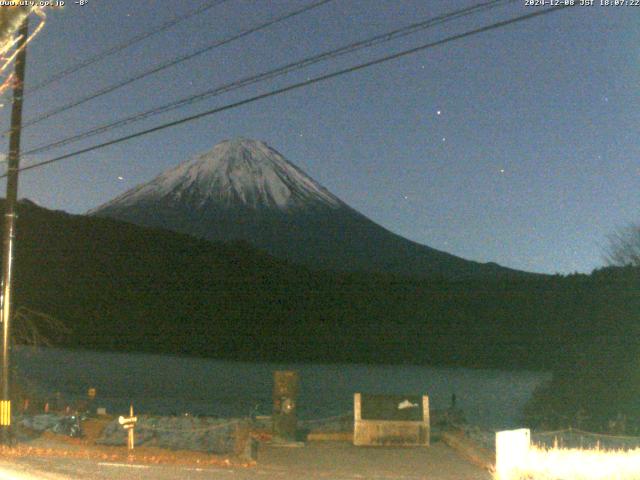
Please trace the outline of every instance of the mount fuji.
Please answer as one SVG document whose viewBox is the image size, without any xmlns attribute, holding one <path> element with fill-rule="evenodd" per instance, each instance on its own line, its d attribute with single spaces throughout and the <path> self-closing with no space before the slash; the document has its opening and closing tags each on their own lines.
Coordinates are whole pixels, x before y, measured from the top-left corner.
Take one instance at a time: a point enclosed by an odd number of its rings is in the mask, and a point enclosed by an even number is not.
<svg viewBox="0 0 640 480">
<path fill-rule="evenodd" d="M 278 257 L 316 269 L 376 272 L 421 276 L 439 275 L 450 278 L 466 276 L 508 274 L 517 272 L 492 263 L 484 264 L 466 260 L 408 240 L 375 223 L 343 202 L 286 159 L 278 152 L 263 142 L 242 138 L 220 142 L 212 150 L 163 173 L 149 182 L 138 186 L 91 211 L 89 215 L 114 218 L 140 225 L 167 229 L 214 241 L 245 241 Z"/>
</svg>

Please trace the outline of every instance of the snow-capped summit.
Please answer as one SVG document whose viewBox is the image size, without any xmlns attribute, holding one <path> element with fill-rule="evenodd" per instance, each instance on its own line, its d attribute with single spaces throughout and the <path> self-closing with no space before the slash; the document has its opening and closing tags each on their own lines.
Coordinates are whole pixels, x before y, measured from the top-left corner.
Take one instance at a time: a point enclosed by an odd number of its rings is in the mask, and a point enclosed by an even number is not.
<svg viewBox="0 0 640 480">
<path fill-rule="evenodd" d="M 503 273 L 508 270 L 496 265 L 486 265 L 466 260 L 405 239 L 387 230 L 348 206 L 263 142 L 241 138 L 220 142 L 212 150 L 163 173 L 149 182 L 134 188 L 88 214 L 109 217 L 141 225 L 163 228 L 214 241 L 245 241 L 278 257 L 319 269 L 374 271 L 416 275 L 440 275 L 454 277 L 470 275 Z"/>
<path fill-rule="evenodd" d="M 320 204 L 333 208 L 340 208 L 342 202 L 264 142 L 248 139 L 224 140 L 215 146 L 212 150 L 163 173 L 150 182 L 132 189 L 103 206 L 99 210 L 151 202 L 183 203 L 197 209 L 210 207 L 214 205 L 230 207 L 275 208 L 282 210 L 303 209 L 308 206 Z"/>
</svg>

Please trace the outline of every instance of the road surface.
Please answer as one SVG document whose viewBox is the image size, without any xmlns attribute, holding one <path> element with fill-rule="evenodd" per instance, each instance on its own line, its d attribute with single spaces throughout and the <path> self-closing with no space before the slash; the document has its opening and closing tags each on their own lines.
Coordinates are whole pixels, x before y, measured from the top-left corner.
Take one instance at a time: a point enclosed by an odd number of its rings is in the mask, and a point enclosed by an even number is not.
<svg viewBox="0 0 640 480">
<path fill-rule="evenodd" d="M 202 468 L 170 465 L 154 465 L 53 457 L 21 457 L 0 462 L 0 480 L 58 480 L 81 479 L 104 480 L 212 480 L 366 480 L 492 480 L 490 474 L 463 459 L 455 451 L 443 444 L 437 442 L 428 448 L 369 448 L 355 447 L 349 443 L 327 442 L 311 442 L 302 447 L 262 446 L 256 467 L 217 467 L 207 466 Z"/>
</svg>

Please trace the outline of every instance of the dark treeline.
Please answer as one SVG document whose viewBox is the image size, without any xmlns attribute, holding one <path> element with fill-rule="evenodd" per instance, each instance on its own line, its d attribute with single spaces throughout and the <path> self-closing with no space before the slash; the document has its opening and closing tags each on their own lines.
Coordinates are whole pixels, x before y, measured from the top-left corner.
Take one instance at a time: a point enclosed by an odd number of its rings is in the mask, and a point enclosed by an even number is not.
<svg viewBox="0 0 640 480">
<path fill-rule="evenodd" d="M 622 411 L 631 417 L 640 389 L 640 270 L 631 268 L 607 268 L 586 275 L 459 279 L 399 277 L 379 274 L 316 272 L 283 262 L 243 244 L 214 244 L 171 232 L 149 229 L 106 219 L 53 212 L 22 201 L 19 209 L 15 303 L 56 317 L 70 327 L 71 333 L 57 340 L 59 345 L 77 348 L 183 354 L 232 359 L 343 362 L 407 363 L 546 370 L 555 372 L 553 383 L 538 393 L 528 410 L 528 422 L 560 423 L 581 408 L 587 411 L 594 424 Z"/>
</svg>

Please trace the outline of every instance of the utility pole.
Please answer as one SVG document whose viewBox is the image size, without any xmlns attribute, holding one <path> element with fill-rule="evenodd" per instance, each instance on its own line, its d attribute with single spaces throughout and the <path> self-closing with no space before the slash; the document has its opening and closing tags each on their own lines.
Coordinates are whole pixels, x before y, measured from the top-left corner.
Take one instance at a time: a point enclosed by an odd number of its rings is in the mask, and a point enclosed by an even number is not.
<svg viewBox="0 0 640 480">
<path fill-rule="evenodd" d="M 15 72 L 8 160 L 6 197 L 5 206 L 5 218 L 3 235 L 2 278 L 2 302 L 0 316 L 2 324 L 2 385 L 0 403 L 0 428 L 2 432 L 2 439 L 4 443 L 11 443 L 11 409 L 10 386 L 10 326 L 12 315 L 12 281 L 15 234 L 15 227 L 20 151 L 23 97 L 26 62 L 26 45 L 28 38 L 28 15 L 24 20 L 19 30 L 19 40 L 16 48 L 20 49 L 15 61 Z"/>
</svg>

